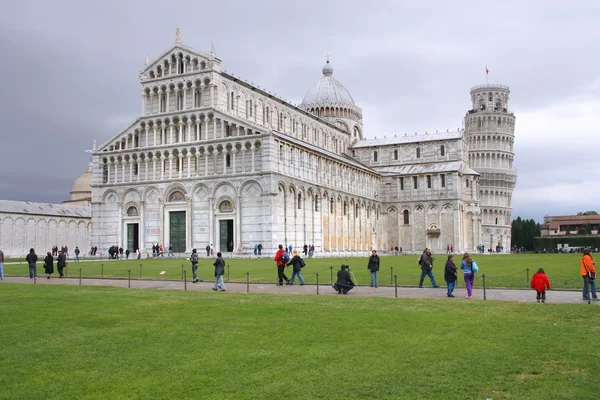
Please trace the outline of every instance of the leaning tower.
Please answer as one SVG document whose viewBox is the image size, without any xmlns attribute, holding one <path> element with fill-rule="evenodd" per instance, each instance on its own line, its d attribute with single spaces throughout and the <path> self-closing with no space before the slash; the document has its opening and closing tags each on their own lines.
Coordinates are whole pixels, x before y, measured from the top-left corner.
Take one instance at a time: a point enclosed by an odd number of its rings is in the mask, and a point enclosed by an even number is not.
<svg viewBox="0 0 600 400">
<path fill-rule="evenodd" d="M 501 247 L 505 253 L 511 250 L 511 229 L 512 193 L 516 183 L 517 174 L 513 166 L 514 154 L 514 139 L 515 115 L 509 110 L 508 103 L 510 91 L 508 86 L 493 84 L 474 86 L 471 90 L 472 109 L 468 111 L 465 117 L 465 139 L 468 145 L 469 165 L 481 175 L 479 184 L 482 233 L 481 244 L 485 246 L 485 250 L 491 249 L 496 250 L 497 246 Z"/>
</svg>

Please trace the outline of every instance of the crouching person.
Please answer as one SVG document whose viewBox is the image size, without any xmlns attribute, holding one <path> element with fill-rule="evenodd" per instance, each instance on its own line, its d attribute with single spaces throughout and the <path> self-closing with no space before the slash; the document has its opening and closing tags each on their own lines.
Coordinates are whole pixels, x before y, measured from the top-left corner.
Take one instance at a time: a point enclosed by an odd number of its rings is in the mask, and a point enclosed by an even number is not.
<svg viewBox="0 0 600 400">
<path fill-rule="evenodd" d="M 340 294 L 347 294 L 354 286 L 354 282 L 352 281 L 350 273 L 347 265 L 342 264 L 340 269 L 337 274 L 337 282 L 332 287 Z"/>
</svg>

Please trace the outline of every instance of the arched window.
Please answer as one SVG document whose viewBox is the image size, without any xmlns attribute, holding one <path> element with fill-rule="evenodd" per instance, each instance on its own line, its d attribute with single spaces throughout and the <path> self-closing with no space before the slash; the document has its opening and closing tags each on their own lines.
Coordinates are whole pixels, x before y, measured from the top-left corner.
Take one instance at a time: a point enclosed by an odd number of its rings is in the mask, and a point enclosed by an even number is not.
<svg viewBox="0 0 600 400">
<path fill-rule="evenodd" d="M 197 89 L 195 92 L 194 104 L 195 108 L 197 108 L 201 107 L 201 94 L 200 90 Z"/>
<path fill-rule="evenodd" d="M 394 150 L 394 160 L 398 160 L 398 150 L 396 150 L 398 149 Z"/>
<path fill-rule="evenodd" d="M 333 214 L 334 212 L 334 201 L 333 197 L 330 201 L 330 213 Z"/>
<path fill-rule="evenodd" d="M 314 203 L 314 211 L 317 212 L 319 211 L 319 197 L 317 196 L 315 196 Z"/>
<path fill-rule="evenodd" d="M 233 207 L 232 203 L 228 200 L 225 200 L 220 203 L 218 208 L 220 212 L 233 212 Z"/>
<path fill-rule="evenodd" d="M 134 206 L 132 206 L 128 208 L 126 214 L 127 212 L 127 216 L 138 216 L 138 209 Z"/>
<path fill-rule="evenodd" d="M 230 110 L 233 111 L 235 106 L 234 103 L 234 92 L 231 92 L 230 99 Z"/>
<path fill-rule="evenodd" d="M 375 151 L 373 153 L 373 161 L 376 162 L 378 161 L 378 153 L 379 152 Z"/>
<path fill-rule="evenodd" d="M 445 146 L 443 145 L 441 145 L 440 150 L 440 154 L 441 156 L 445 156 Z"/>
<path fill-rule="evenodd" d="M 229 153 L 227 154 L 226 155 L 226 167 L 229 168 L 231 167 L 231 157 Z"/>
<path fill-rule="evenodd" d="M 301 203 L 302 203 L 302 199 L 301 194 L 298 194 L 297 199 L 297 205 L 298 209 L 301 209 L 302 208 Z"/>
<path fill-rule="evenodd" d="M 409 225 L 410 223 L 409 216 L 409 212 L 408 210 L 404 210 L 403 215 L 403 219 L 404 225 Z"/>
<path fill-rule="evenodd" d="M 173 191 L 175 192 L 171 193 L 168 199 L 168 202 L 180 202 L 185 200 L 185 196 L 184 195 L 181 191 Z"/>
<path fill-rule="evenodd" d="M 416 158 L 420 158 L 421 156 L 421 151 L 420 147 L 417 147 L 416 150 Z"/>
</svg>

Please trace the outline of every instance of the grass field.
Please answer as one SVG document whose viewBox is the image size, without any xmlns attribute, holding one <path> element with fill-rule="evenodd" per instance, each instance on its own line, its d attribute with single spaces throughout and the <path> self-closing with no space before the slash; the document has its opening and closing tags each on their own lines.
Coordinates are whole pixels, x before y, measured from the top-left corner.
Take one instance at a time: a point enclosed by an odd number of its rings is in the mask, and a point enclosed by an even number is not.
<svg viewBox="0 0 600 400">
<path fill-rule="evenodd" d="M 524 255 L 480 255 L 474 257 L 480 268 L 479 277 L 486 273 L 486 284 L 490 287 L 506 287 L 511 288 L 528 287 L 530 277 L 542 266 L 550 278 L 553 288 L 580 289 L 582 285 L 579 269 L 580 256 L 576 254 L 526 254 Z M 186 259 L 162 259 L 130 260 L 111 260 L 75 263 L 70 260 L 68 267 L 68 276 L 78 276 L 81 267 L 83 277 L 127 278 L 131 269 L 131 278 L 181 280 L 183 275 L 182 268 L 187 270 L 187 279 L 191 280 L 191 265 Z M 368 284 L 367 258 L 314 258 L 306 260 L 307 266 L 301 271 L 307 283 L 316 283 L 316 272 L 321 283 L 331 282 L 331 265 L 334 277 L 341 263 L 345 263 L 351 266 L 359 284 Z M 225 278 L 233 282 L 246 282 L 246 272 L 250 273 L 250 282 L 275 282 L 277 277 L 275 264 L 269 257 L 260 259 L 226 259 L 227 268 Z M 380 285 L 391 285 L 393 275 L 398 275 L 398 285 L 417 285 L 420 274 L 420 268 L 417 263 L 417 256 L 381 256 Z M 28 276 L 27 263 L 17 264 L 5 264 L 5 276 Z M 199 274 L 201 279 L 213 279 L 213 259 L 202 258 L 199 264 Z M 444 285 L 443 272 L 446 255 L 435 255 L 434 272 L 439 285 Z M 43 276 L 42 260 L 38 264 L 38 275 Z M 286 269 L 287 276 L 291 276 L 291 268 Z M 481 286 L 481 279 L 475 284 Z M 166 271 L 164 275 L 160 275 L 160 271 Z M 457 256 L 457 265 L 461 259 Z M 429 285 L 428 278 L 424 284 Z"/>
<path fill-rule="evenodd" d="M 1 399 L 181 399 L 204 398 L 280 399 L 284 398 L 317 399 L 351 398 L 362 399 L 597 399 L 600 364 L 595 348 L 595 339 L 600 333 L 600 313 L 585 314 L 579 305 L 525 304 L 502 302 L 453 302 L 403 299 L 266 295 L 121 289 L 117 288 L 0 284 L 0 319 Z"/>
</svg>

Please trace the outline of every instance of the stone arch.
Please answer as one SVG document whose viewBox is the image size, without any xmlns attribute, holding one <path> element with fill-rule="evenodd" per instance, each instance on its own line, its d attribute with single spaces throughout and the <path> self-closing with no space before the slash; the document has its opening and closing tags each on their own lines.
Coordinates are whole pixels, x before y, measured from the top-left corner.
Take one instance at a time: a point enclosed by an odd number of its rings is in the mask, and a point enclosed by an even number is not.
<svg viewBox="0 0 600 400">
<path fill-rule="evenodd" d="M 115 203 L 115 204 L 120 201 L 120 197 L 118 193 L 114 190 L 107 190 L 103 195 L 103 203 L 110 204 Z"/>
<path fill-rule="evenodd" d="M 186 198 L 188 194 L 188 192 L 186 189 L 182 184 L 178 183 L 174 183 L 170 185 L 164 190 L 164 196 L 163 198 L 164 202 L 168 202 L 170 197 L 173 193 L 178 191 L 182 193 Z"/>
<path fill-rule="evenodd" d="M 229 196 L 235 196 L 236 192 L 237 192 L 234 186 L 229 182 L 220 182 L 219 184 L 215 185 L 215 186 L 212 193 L 212 197 L 216 198 L 221 195 L 225 194 Z"/>
<path fill-rule="evenodd" d="M 211 191 L 210 190 L 208 186 L 202 183 L 198 183 L 192 188 L 191 192 L 193 195 L 193 200 L 198 201 L 205 201 L 208 197 Z"/>
<path fill-rule="evenodd" d="M 258 181 L 254 180 L 248 180 L 243 182 L 240 188 L 238 196 L 243 197 L 261 197 L 263 192 L 262 187 Z"/>
</svg>

